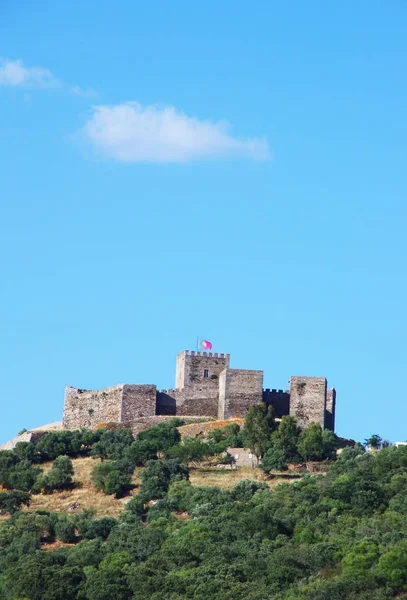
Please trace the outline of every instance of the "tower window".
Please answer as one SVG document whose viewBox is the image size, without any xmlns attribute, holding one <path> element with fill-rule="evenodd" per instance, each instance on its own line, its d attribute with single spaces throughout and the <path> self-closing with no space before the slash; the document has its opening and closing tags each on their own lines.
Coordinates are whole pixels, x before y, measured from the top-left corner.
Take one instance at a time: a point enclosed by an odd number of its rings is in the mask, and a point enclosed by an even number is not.
<svg viewBox="0 0 407 600">
<path fill-rule="evenodd" d="M 209 370 L 205 369 L 204 372 L 204 378 L 208 378 L 209 374 Z"/>
</svg>

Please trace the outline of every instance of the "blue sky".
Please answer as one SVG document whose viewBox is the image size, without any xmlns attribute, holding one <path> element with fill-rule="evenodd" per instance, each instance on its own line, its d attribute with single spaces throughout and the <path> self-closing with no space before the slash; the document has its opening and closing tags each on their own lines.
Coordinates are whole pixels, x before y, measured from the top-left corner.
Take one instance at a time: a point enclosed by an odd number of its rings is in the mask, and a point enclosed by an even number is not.
<svg viewBox="0 0 407 600">
<path fill-rule="evenodd" d="M 327 0 L 187 2 L 117 0 L 113 3 L 76 0 L 2 0 L 0 10 L 0 316 L 0 367 L 1 402 L 0 443 L 22 429 L 61 419 L 64 384 L 94 389 L 120 383 L 156 383 L 160 388 L 173 387 L 176 352 L 193 347 L 198 334 L 212 341 L 215 351 L 232 353 L 232 367 L 264 370 L 266 387 L 286 388 L 290 375 L 324 375 L 338 389 L 337 432 L 360 440 L 375 432 L 393 441 L 407 439 L 406 326 L 407 58 L 407 3 L 401 0 Z"/>
</svg>

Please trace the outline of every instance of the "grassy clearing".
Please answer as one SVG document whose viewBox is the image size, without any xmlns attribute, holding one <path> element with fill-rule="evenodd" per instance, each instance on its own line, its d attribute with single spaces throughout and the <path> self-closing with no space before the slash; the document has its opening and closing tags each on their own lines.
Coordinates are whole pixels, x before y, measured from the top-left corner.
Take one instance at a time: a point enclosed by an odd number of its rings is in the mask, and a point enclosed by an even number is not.
<svg viewBox="0 0 407 600">
<path fill-rule="evenodd" d="M 221 489 L 230 489 L 242 479 L 248 479 L 256 481 L 264 481 L 271 489 L 284 482 L 291 482 L 300 479 L 301 475 L 277 474 L 274 478 L 268 479 L 261 470 L 257 468 L 243 467 L 233 470 L 226 470 L 208 467 L 210 468 L 191 469 L 190 476 L 190 480 L 193 486 L 210 486 L 217 487 Z"/>
<path fill-rule="evenodd" d="M 124 508 L 126 498 L 117 499 L 113 496 L 107 495 L 96 490 L 91 481 L 91 472 L 93 468 L 99 462 L 99 459 L 85 458 L 78 458 L 73 460 L 74 472 L 73 480 L 77 487 L 48 495 L 40 494 L 32 496 L 32 501 L 29 510 L 48 510 L 56 512 L 67 512 L 73 514 L 79 513 L 84 509 L 95 509 L 97 517 L 106 515 L 116 517 L 118 517 Z M 137 492 L 137 488 L 140 483 L 138 477 L 139 470 L 136 469 L 132 482 L 137 487 L 129 493 L 132 495 Z M 52 466 L 52 462 L 40 465 L 46 473 Z"/>
<path fill-rule="evenodd" d="M 108 515 L 109 516 L 118 517 L 131 497 L 137 493 L 141 483 L 140 476 L 141 469 L 136 469 L 132 479 L 133 488 L 126 497 L 118 499 L 98 491 L 94 487 L 91 480 L 91 472 L 94 466 L 98 463 L 100 459 L 84 458 L 73 459 L 74 473 L 73 479 L 75 486 L 71 489 L 53 493 L 48 495 L 40 494 L 33 494 L 31 504 L 27 510 L 31 511 L 38 510 L 47 510 L 55 512 L 63 512 L 76 515 L 86 509 L 95 509 L 97 517 Z M 211 486 L 229 490 L 241 480 L 246 478 L 256 481 L 264 481 L 271 489 L 283 482 L 291 482 L 299 479 L 301 475 L 286 473 L 276 473 L 273 478 L 267 478 L 261 470 L 257 468 L 241 467 L 234 470 L 219 469 L 206 465 L 201 467 L 191 468 L 190 475 L 191 484 L 195 486 Z M 45 474 L 52 466 L 52 462 L 40 464 Z M 4 516 L 0 520 L 8 517 Z"/>
</svg>

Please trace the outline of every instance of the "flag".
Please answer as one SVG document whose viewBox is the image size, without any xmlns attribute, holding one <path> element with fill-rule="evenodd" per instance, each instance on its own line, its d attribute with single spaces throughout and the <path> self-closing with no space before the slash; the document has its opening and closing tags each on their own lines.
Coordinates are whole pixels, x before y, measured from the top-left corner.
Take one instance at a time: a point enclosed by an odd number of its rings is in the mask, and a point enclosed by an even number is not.
<svg viewBox="0 0 407 600">
<path fill-rule="evenodd" d="M 212 344 L 210 341 L 206 340 L 202 340 L 198 339 L 198 342 L 197 347 L 198 345 L 198 350 L 205 350 L 203 351 L 211 350 L 212 348 Z"/>
</svg>

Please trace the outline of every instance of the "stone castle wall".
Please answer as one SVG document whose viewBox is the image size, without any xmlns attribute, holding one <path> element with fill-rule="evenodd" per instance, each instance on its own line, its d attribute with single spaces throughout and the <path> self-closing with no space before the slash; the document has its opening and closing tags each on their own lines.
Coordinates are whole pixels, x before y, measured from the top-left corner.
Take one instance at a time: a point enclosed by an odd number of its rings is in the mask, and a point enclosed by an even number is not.
<svg viewBox="0 0 407 600">
<path fill-rule="evenodd" d="M 213 353 L 185 351 L 177 355 L 176 376 L 176 389 L 165 390 L 158 392 L 155 385 L 135 385 L 121 384 L 102 390 L 86 390 L 70 387 L 65 388 L 65 398 L 63 424 L 64 428 L 73 429 L 87 427 L 91 428 L 101 424 L 114 423 L 130 423 L 140 419 L 153 420 L 158 417 L 178 416 L 185 417 L 204 417 L 210 419 L 227 419 L 235 417 L 244 417 L 249 407 L 262 401 L 274 407 L 277 418 L 289 414 L 295 417 L 302 428 L 313 422 L 318 422 L 323 427 L 334 430 L 336 394 L 335 389 L 327 391 L 327 382 L 325 378 L 311 377 L 291 377 L 289 391 L 263 389 L 263 371 L 236 369 L 229 369 L 230 355 Z"/>
<path fill-rule="evenodd" d="M 151 417 L 156 415 L 156 406 L 157 390 L 155 385 L 124 385 L 122 399 L 121 407 L 120 422 L 128 422 L 139 417 Z"/>
<path fill-rule="evenodd" d="M 284 416 L 289 414 L 290 404 L 290 395 L 289 391 L 280 390 L 276 389 L 267 389 L 269 388 L 263 390 L 263 402 L 268 406 L 274 407 L 275 417 L 280 418 Z"/>
<path fill-rule="evenodd" d="M 334 431 L 335 427 L 335 421 L 336 399 L 336 390 L 333 388 L 327 391 L 326 399 L 325 422 L 325 428 Z"/>
<path fill-rule="evenodd" d="M 65 395 L 63 425 L 69 429 L 76 429 L 82 427 L 87 427 L 92 428 L 101 423 L 120 422 L 122 394 L 124 385 L 120 384 L 103 390 L 86 390 L 70 387 L 65 387 Z"/>
<path fill-rule="evenodd" d="M 203 416 L 216 418 L 218 413 L 218 383 L 214 388 L 210 389 L 202 387 L 193 388 L 189 387 L 181 390 L 176 389 L 164 390 L 157 393 L 157 414 L 162 415 L 193 416 Z"/>
<path fill-rule="evenodd" d="M 135 385 L 121 384 L 101 390 L 86 390 L 69 387 L 65 388 L 65 396 L 63 424 L 65 428 L 73 429 L 83 427 L 91 428 L 101 424 L 112 423 L 125 423 L 140 417 L 147 417 L 156 415 L 156 385 Z"/>
<path fill-rule="evenodd" d="M 295 417 L 300 427 L 305 427 L 311 422 L 316 422 L 320 423 L 321 427 L 325 428 L 325 419 L 327 384 L 327 379 L 320 377 L 301 377 L 297 376 L 290 379 L 290 409 L 289 414 Z"/>
<path fill-rule="evenodd" d="M 263 392 L 263 371 L 246 370 L 238 369 L 225 369 L 220 375 L 219 388 L 218 419 L 228 419 L 234 417 L 242 417 L 252 405 L 262 402 Z"/>
</svg>

